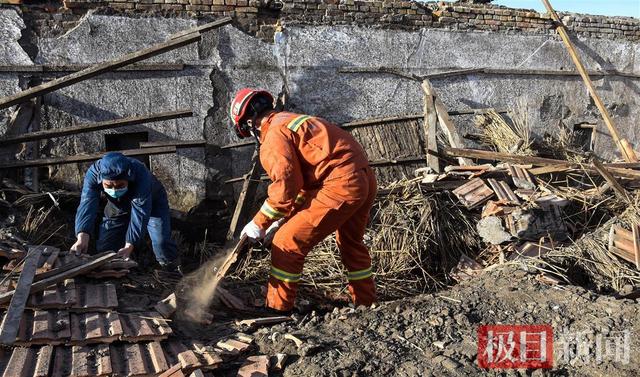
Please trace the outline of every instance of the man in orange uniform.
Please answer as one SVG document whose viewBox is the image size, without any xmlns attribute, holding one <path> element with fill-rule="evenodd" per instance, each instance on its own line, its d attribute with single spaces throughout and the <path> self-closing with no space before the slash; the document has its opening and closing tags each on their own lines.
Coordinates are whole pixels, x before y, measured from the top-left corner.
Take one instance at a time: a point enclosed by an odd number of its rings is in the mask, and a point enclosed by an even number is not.
<svg viewBox="0 0 640 377">
<path fill-rule="evenodd" d="M 375 285 L 372 277 L 371 258 L 363 238 L 377 190 L 375 175 L 369 166 L 366 154 L 361 146 L 349 133 L 321 118 L 285 112 L 274 111 L 272 95 L 265 91 L 246 88 L 239 91 L 231 105 L 231 116 L 237 135 L 241 138 L 255 136 L 260 146 L 260 161 L 272 182 L 268 189 L 268 197 L 252 221 L 245 226 L 242 233 L 255 240 L 263 239 L 268 234 L 277 231 L 272 241 L 271 270 L 266 301 L 267 307 L 280 311 L 290 311 L 293 307 L 306 256 L 315 245 L 334 232 L 343 263 L 348 271 L 349 290 L 356 305 L 370 305 L 376 301 Z"/>
</svg>

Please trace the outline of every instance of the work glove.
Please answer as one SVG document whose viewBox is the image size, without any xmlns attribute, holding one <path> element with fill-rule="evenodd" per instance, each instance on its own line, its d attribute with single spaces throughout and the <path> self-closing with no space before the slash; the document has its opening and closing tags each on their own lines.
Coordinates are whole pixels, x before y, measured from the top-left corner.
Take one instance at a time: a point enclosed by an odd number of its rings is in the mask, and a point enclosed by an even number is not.
<svg viewBox="0 0 640 377">
<path fill-rule="evenodd" d="M 266 229 L 266 234 L 264 238 L 264 245 L 267 247 L 271 246 L 271 245 L 276 233 L 281 226 L 285 221 L 285 219 L 283 218 L 271 224 L 267 230 Z"/>
<path fill-rule="evenodd" d="M 244 227 L 241 233 L 241 237 L 245 235 L 249 238 L 253 239 L 258 241 L 264 239 L 265 235 L 265 230 L 261 228 L 252 220 Z"/>
</svg>

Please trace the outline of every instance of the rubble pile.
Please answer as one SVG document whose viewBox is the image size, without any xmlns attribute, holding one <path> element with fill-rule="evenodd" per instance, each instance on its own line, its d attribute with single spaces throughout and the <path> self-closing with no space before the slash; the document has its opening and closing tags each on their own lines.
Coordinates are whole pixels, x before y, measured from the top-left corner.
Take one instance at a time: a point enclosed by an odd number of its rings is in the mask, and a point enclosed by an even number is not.
<svg viewBox="0 0 640 377">
<path fill-rule="evenodd" d="M 482 164 L 446 166 L 439 175 L 425 168 L 416 170 L 416 178 L 399 181 L 381 189 L 365 239 L 372 254 L 379 294 L 384 299 L 396 299 L 443 288 L 459 280 L 468 278 L 493 265 L 509 263 L 537 272 L 541 280 L 553 284 L 564 283 L 581 285 L 602 293 L 625 294 L 637 289 L 640 276 L 635 259 L 638 252 L 633 243 L 632 224 L 638 224 L 637 198 L 632 177 L 636 174 L 628 166 L 619 182 L 625 189 L 623 197 L 593 166 L 591 161 L 619 173 L 621 163 L 602 164 L 585 151 L 576 136 L 566 131 L 536 137 L 530 133 L 525 121 L 513 121 L 493 111 L 475 118 L 481 133 L 478 140 L 496 152 L 444 148 L 445 153 L 470 152 L 482 155 L 488 152 Z M 324 292 L 325 298 L 343 297 L 346 280 L 335 241 L 332 236 L 316 247 L 307 257 L 303 278 L 305 285 Z M 254 250 L 235 270 L 231 277 L 239 281 L 265 282 L 271 262 L 267 251 Z M 627 238 L 619 240 L 613 239 L 619 233 Z"/>
</svg>

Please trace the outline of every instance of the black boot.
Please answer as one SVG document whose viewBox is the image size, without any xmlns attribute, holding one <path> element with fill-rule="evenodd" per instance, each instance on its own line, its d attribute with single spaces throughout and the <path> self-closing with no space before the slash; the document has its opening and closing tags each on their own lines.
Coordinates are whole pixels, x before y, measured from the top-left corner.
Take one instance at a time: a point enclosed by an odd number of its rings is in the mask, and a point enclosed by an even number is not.
<svg viewBox="0 0 640 377">
<path fill-rule="evenodd" d="M 175 261 L 165 264 L 161 264 L 161 266 L 163 271 L 171 274 L 175 274 L 176 276 L 180 278 L 184 276 L 181 269 L 181 265 L 179 260 L 175 260 Z"/>
</svg>

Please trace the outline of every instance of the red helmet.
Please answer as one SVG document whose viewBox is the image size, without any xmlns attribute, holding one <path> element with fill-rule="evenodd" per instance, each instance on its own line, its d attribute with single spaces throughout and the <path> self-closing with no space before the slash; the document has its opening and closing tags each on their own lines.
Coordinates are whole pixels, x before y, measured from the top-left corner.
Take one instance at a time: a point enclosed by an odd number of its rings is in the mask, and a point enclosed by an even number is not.
<svg viewBox="0 0 640 377">
<path fill-rule="evenodd" d="M 273 103 L 274 99 L 270 93 L 264 90 L 249 88 L 243 88 L 237 92 L 230 106 L 230 116 L 235 127 L 237 135 L 242 138 L 250 136 L 250 130 L 240 123 L 245 119 L 243 119 L 247 113 L 247 109 L 252 99 L 256 98 L 258 96 L 264 96 L 268 99 L 270 103 Z"/>
</svg>

